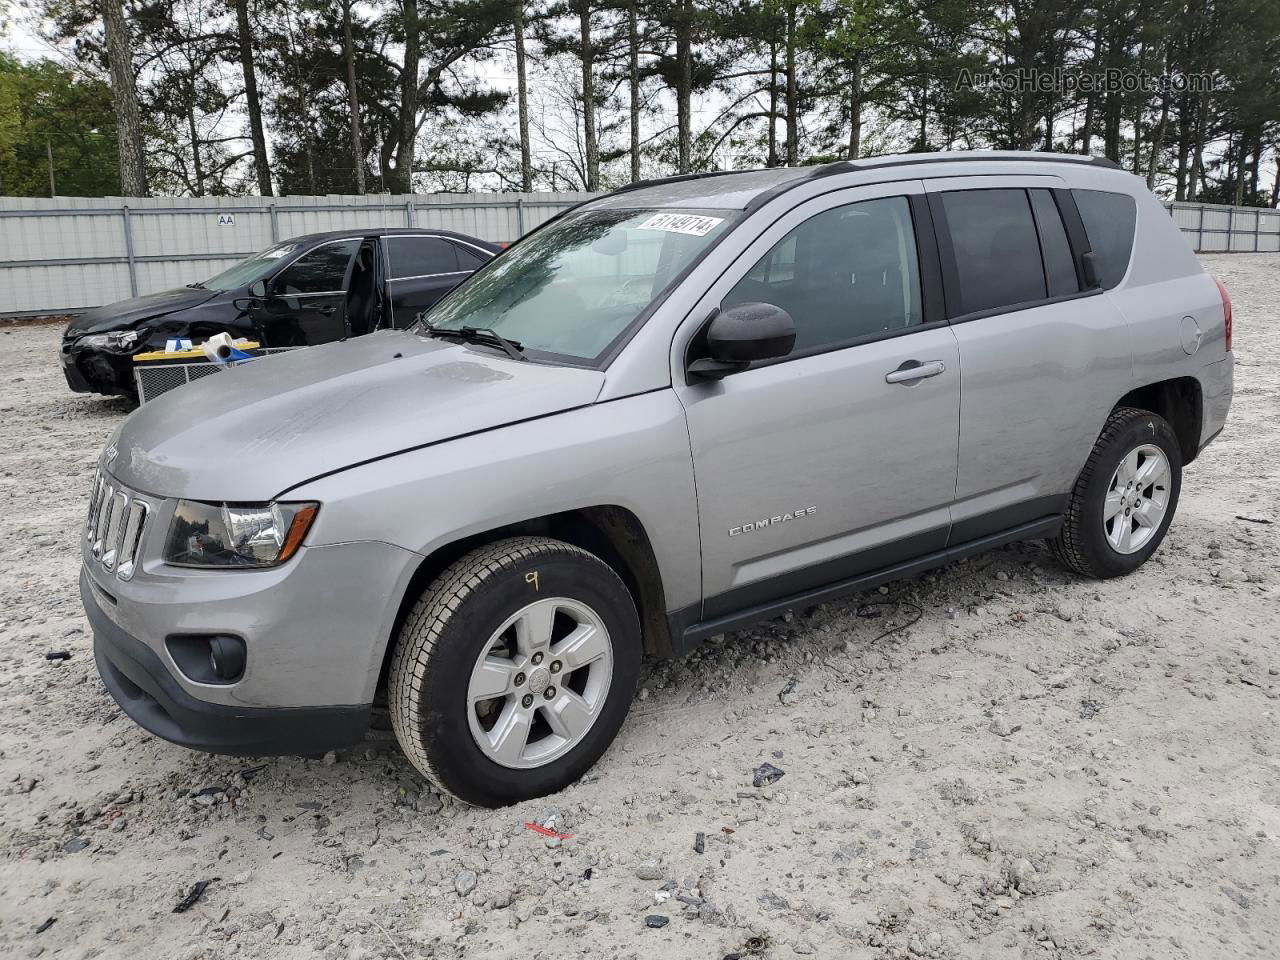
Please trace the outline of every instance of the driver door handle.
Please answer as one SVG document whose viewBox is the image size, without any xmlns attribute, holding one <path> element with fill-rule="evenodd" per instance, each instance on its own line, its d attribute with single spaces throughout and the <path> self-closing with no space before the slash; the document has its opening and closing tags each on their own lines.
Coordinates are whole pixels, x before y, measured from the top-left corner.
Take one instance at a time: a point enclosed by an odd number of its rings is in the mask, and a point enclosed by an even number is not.
<svg viewBox="0 0 1280 960">
<path fill-rule="evenodd" d="M 913 383 L 920 380 L 937 376 L 945 372 L 946 368 L 944 361 L 937 360 L 924 362 L 907 361 L 899 367 L 885 375 L 885 383 L 894 384 Z"/>
<path fill-rule="evenodd" d="M 327 306 L 325 307 L 318 308 L 317 312 L 324 316 L 332 316 L 337 310 L 337 306 Z"/>
</svg>

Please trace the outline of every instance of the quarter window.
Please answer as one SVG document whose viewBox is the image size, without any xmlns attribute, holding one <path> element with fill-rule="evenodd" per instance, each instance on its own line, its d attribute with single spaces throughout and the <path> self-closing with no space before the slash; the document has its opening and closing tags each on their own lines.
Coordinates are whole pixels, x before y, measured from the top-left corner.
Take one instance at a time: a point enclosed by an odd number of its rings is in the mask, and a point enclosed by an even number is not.
<svg viewBox="0 0 1280 960">
<path fill-rule="evenodd" d="M 278 276 L 273 286 L 273 293 L 288 295 L 340 292 L 344 289 L 348 266 L 361 240 L 357 239 L 324 244 L 299 258 Z"/>
<path fill-rule="evenodd" d="M 390 278 L 396 279 L 458 272 L 459 268 L 455 246 L 442 238 L 405 235 L 391 235 L 385 238 L 388 247 L 390 262 Z"/>
<path fill-rule="evenodd" d="M 489 258 L 482 255 L 477 251 L 471 248 L 457 244 L 454 244 L 456 251 L 460 270 L 474 270 L 485 263 Z"/>
<path fill-rule="evenodd" d="M 1021 189 L 977 189 L 942 193 L 941 197 L 955 257 L 960 297 L 959 314 L 966 314 L 1044 299 L 1046 295 L 1045 277 L 1036 228 L 1026 191 Z"/>
<path fill-rule="evenodd" d="M 1136 221 L 1136 204 L 1131 196 L 1114 192 L 1077 189 L 1073 194 L 1093 252 L 1099 280 L 1103 289 L 1110 289 L 1118 284 L 1127 271 L 1133 245 Z"/>
<path fill-rule="evenodd" d="M 797 334 L 794 353 L 813 351 L 906 328 L 921 321 L 921 300 L 918 259 L 909 204 L 905 197 L 889 197 L 846 205 L 819 213 L 792 230 L 749 270 L 722 301 L 722 307 L 751 302 L 766 302 L 781 307 L 793 317 Z"/>
</svg>

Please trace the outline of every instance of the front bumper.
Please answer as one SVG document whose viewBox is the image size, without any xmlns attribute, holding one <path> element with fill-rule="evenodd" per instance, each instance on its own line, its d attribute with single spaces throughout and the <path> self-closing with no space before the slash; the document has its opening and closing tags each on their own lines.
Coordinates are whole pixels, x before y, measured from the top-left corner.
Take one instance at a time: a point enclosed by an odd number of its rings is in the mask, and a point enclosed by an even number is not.
<svg viewBox="0 0 1280 960">
<path fill-rule="evenodd" d="M 77 346 L 75 340 L 64 340 L 60 349 L 61 367 L 69 387 L 73 392 L 126 396 L 135 396 L 137 387 L 134 379 L 132 355 L 118 354 L 92 348 Z"/>
<path fill-rule="evenodd" d="M 80 581 L 81 598 L 94 635 L 94 652 L 98 670 L 110 694 L 131 719 L 152 734 L 185 747 L 214 753 L 257 756 L 319 753 L 356 744 L 364 738 L 370 719 L 370 706 L 278 708 L 248 708 L 201 701 L 183 689 L 151 647 L 134 638 L 107 616 L 86 571 L 82 569 Z"/>
</svg>

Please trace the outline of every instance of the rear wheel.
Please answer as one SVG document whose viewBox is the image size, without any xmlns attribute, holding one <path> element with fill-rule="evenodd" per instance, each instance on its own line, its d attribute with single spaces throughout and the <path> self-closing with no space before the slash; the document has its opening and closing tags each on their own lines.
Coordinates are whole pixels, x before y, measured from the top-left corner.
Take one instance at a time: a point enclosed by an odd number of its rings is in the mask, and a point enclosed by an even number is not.
<svg viewBox="0 0 1280 960">
<path fill-rule="evenodd" d="M 1055 547 L 1064 564 L 1082 575 L 1103 578 L 1124 575 L 1140 567 L 1161 543 L 1174 516 L 1180 491 L 1182 462 L 1179 444 L 1170 424 L 1156 414 L 1133 408 L 1120 408 L 1110 416 L 1071 494 L 1066 520 Z"/>
<path fill-rule="evenodd" d="M 632 597 L 613 569 L 589 552 L 554 539 L 527 537 L 501 541 L 476 550 L 455 562 L 425 591 L 402 627 L 390 667 L 389 697 L 393 727 L 404 752 L 422 773 L 459 799 L 485 806 L 497 806 L 554 792 L 575 781 L 604 753 L 623 723 L 633 696 L 640 665 L 639 625 Z"/>
</svg>

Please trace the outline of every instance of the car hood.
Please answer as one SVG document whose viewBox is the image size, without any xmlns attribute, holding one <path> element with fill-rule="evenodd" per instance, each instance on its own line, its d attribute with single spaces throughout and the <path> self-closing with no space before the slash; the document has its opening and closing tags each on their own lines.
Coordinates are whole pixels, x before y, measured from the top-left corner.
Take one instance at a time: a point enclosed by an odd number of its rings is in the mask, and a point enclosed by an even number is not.
<svg viewBox="0 0 1280 960">
<path fill-rule="evenodd" d="M 167 393 L 135 411 L 120 428 L 108 452 L 108 470 L 127 486 L 156 495 L 211 501 L 262 502 L 315 477 L 367 461 L 456 437 L 593 403 L 603 386 L 604 374 L 594 370 L 516 361 L 490 350 L 399 331 L 385 331 L 352 340 L 291 351 L 231 368 Z"/>
<path fill-rule="evenodd" d="M 67 328 L 67 335 L 105 332 L 126 329 L 141 321 L 158 317 L 202 304 L 217 295 L 217 291 L 184 287 L 127 299 L 92 309 L 74 318 Z"/>
</svg>

